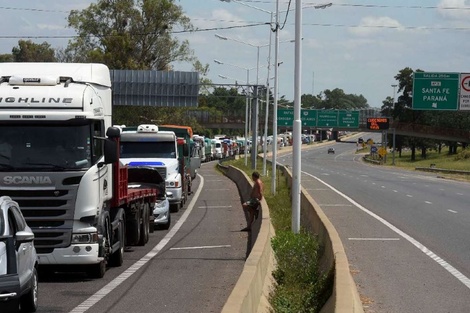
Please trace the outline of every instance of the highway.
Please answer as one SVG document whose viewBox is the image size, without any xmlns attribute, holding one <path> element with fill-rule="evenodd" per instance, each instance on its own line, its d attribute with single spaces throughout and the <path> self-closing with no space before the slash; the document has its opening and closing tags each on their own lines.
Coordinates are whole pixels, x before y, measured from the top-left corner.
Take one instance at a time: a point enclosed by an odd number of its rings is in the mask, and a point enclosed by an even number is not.
<svg viewBox="0 0 470 313">
<path fill-rule="evenodd" d="M 241 273 L 249 250 L 248 241 L 249 232 L 240 232 L 246 223 L 236 185 L 228 178 L 216 171 L 214 162 L 203 164 L 192 187 L 193 193 L 183 209 L 176 213 L 172 213 L 172 224 L 170 230 L 158 230 L 150 234 L 150 242 L 144 246 L 131 247 L 124 255 L 124 263 L 121 267 L 109 268 L 103 279 L 91 279 L 81 272 L 59 272 L 40 276 L 39 285 L 39 313 L 89 312 L 94 313 L 111 312 L 115 313 L 148 312 L 172 313 L 177 312 L 220 312 L 238 279 Z"/>
<path fill-rule="evenodd" d="M 470 312 L 470 207 L 470 184 L 438 178 L 434 175 L 363 163 L 360 154 L 356 154 L 356 143 L 331 143 L 302 151 L 302 168 L 301 185 L 320 206 L 338 231 L 346 251 L 350 265 L 350 269 L 359 291 L 366 313 L 387 312 Z M 292 167 L 291 153 L 278 158 L 278 162 Z M 365 139 L 371 137 L 376 141 L 380 141 L 380 134 L 360 134 Z M 336 154 L 327 154 L 328 147 L 335 147 Z"/>
</svg>

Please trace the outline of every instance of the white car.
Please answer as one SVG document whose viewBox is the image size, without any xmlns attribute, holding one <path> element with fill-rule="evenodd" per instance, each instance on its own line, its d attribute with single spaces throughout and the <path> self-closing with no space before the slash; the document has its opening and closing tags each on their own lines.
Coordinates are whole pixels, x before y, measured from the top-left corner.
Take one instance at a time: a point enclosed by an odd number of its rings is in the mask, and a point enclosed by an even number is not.
<svg viewBox="0 0 470 313">
<path fill-rule="evenodd" d="M 167 195 L 167 193 L 162 193 L 158 195 L 153 211 L 155 228 L 160 228 L 165 230 L 169 229 L 171 223 L 170 206 L 169 201 Z"/>
<path fill-rule="evenodd" d="M 37 271 L 38 263 L 38 258 L 34 244 L 34 235 L 31 229 L 27 224 L 23 216 L 17 203 L 7 196 L 2 196 L 0 199 L 0 312 L 36 312 L 38 305 L 38 275 Z"/>
</svg>

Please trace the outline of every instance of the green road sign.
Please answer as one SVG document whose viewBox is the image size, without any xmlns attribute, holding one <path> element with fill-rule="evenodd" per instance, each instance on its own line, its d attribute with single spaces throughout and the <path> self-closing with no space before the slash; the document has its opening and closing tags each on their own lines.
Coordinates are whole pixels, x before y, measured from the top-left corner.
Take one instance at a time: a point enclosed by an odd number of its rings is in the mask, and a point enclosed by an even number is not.
<svg viewBox="0 0 470 313">
<path fill-rule="evenodd" d="M 330 128 L 339 126 L 338 125 L 338 111 L 336 110 L 318 110 L 317 117 L 317 126 L 320 127 L 326 127 Z"/>
<path fill-rule="evenodd" d="M 316 127 L 317 123 L 317 110 L 312 110 L 302 109 L 300 114 L 302 125 L 302 126 L 309 127 Z"/>
<path fill-rule="evenodd" d="M 359 126 L 359 111 L 352 111 L 340 110 L 338 113 L 338 127 L 345 128 L 358 128 Z"/>
<path fill-rule="evenodd" d="M 417 110 L 458 110 L 459 102 L 459 97 L 460 73 L 442 73 L 420 72 L 415 72 L 413 78 L 412 109 Z"/>
<path fill-rule="evenodd" d="M 294 114 L 294 110 L 292 109 L 278 109 L 277 112 L 277 122 L 278 126 L 292 127 L 293 126 Z"/>
</svg>

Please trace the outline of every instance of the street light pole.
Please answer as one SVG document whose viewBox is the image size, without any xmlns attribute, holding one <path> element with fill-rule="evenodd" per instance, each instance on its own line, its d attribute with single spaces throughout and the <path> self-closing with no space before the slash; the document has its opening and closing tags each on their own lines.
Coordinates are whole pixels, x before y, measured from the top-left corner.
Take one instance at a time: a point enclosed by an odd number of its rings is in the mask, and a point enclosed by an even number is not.
<svg viewBox="0 0 470 313">
<path fill-rule="evenodd" d="M 241 67 L 237 65 L 228 63 L 225 63 L 214 58 L 214 62 L 218 64 L 225 64 L 242 69 L 246 70 L 247 75 L 246 80 L 246 96 L 245 107 L 246 105 L 245 112 L 245 135 L 244 150 L 245 166 L 248 166 L 247 151 L 248 145 L 247 147 L 248 129 L 251 113 L 249 110 L 249 90 L 250 86 L 249 79 L 249 73 L 252 68 L 247 68 Z M 219 77 L 223 78 L 227 78 L 229 77 L 219 75 Z"/>
<path fill-rule="evenodd" d="M 392 150 L 393 148 L 392 155 L 392 165 L 395 165 L 395 148 L 396 150 L 395 143 L 396 143 L 395 138 L 396 140 L 395 131 L 395 126 L 393 129 L 393 144 Z M 391 85 L 393 88 L 393 98 L 392 107 L 396 106 L 395 105 L 395 95 L 397 84 L 393 84 Z"/>
<path fill-rule="evenodd" d="M 273 195 L 276 195 L 277 190 L 276 186 L 277 166 L 277 115 L 278 93 L 278 61 L 279 39 L 279 0 L 276 0 L 275 31 L 275 51 L 274 74 L 274 93 L 273 116 L 273 137 L 272 160 L 272 171 L 271 190 Z"/>
</svg>

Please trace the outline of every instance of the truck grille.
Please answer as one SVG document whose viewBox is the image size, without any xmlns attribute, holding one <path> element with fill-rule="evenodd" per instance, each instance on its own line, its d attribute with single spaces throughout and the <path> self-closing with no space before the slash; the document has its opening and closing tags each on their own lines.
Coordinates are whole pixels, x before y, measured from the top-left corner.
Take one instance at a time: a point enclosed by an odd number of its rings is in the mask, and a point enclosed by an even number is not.
<svg viewBox="0 0 470 313">
<path fill-rule="evenodd" d="M 62 186 L 63 188 L 59 190 L 41 190 L 36 188 L 30 190 L 26 189 L 16 190 L 0 189 L 0 194 L 9 196 L 18 203 L 28 225 L 33 231 L 35 235 L 35 246 L 38 253 L 48 253 L 52 252 L 54 248 L 61 248 L 70 246 L 73 223 L 74 211 L 77 187 L 73 186 Z"/>
</svg>

